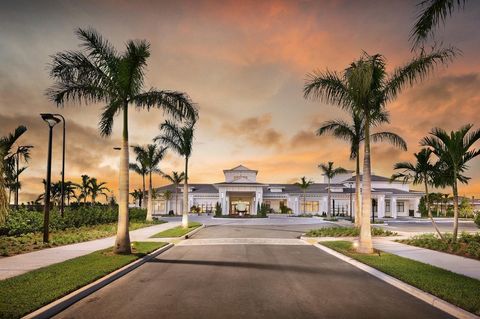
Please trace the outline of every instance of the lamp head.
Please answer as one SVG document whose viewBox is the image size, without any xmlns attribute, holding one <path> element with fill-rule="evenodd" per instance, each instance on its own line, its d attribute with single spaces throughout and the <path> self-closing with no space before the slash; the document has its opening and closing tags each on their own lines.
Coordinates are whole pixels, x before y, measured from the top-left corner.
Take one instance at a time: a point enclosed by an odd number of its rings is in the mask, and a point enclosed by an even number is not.
<svg viewBox="0 0 480 319">
<path fill-rule="evenodd" d="M 41 114 L 40 114 L 43 120 L 52 128 L 61 121 L 60 119 L 56 117 L 52 114 L 48 113 L 43 113 Z"/>
</svg>

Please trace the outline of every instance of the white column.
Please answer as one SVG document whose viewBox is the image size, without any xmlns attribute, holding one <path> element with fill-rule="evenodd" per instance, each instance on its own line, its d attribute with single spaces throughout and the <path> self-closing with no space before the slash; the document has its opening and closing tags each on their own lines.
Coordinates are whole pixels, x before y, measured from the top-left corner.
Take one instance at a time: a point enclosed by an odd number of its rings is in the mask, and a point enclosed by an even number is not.
<svg viewBox="0 0 480 319">
<path fill-rule="evenodd" d="M 390 208 L 391 210 L 391 214 L 392 218 L 396 219 L 397 217 L 397 198 L 393 196 L 392 195 Z"/>
<path fill-rule="evenodd" d="M 384 218 L 385 216 L 385 196 L 383 195 L 379 195 L 377 199 L 378 206 L 377 209 L 377 214 L 378 218 Z"/>
<path fill-rule="evenodd" d="M 414 211 L 414 217 L 421 217 L 421 213 L 419 212 L 419 208 L 420 198 L 415 198 L 413 201 L 413 207 L 412 207 Z"/>
<path fill-rule="evenodd" d="M 328 196 L 324 196 L 322 199 L 320 204 L 321 204 L 320 213 L 321 215 L 324 211 L 326 213 L 328 209 Z"/>
</svg>

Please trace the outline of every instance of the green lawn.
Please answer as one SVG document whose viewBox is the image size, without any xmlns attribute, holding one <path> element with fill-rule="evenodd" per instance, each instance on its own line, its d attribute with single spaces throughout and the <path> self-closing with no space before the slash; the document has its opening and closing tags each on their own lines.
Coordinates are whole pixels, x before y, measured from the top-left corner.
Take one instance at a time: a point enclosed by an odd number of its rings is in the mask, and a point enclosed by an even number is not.
<svg viewBox="0 0 480 319">
<path fill-rule="evenodd" d="M 314 229 L 307 232 L 306 235 L 308 237 L 357 237 L 360 233 L 360 229 L 357 227 L 326 227 L 324 228 Z M 393 236 L 397 235 L 397 234 L 388 230 L 385 230 L 381 228 L 371 227 L 372 236 Z"/>
<path fill-rule="evenodd" d="M 201 226 L 202 226 L 202 224 L 197 222 L 189 222 L 188 228 L 183 228 L 182 226 L 178 226 L 158 233 L 150 237 L 153 238 L 164 238 L 179 237 L 183 236 L 189 232 Z"/>
<path fill-rule="evenodd" d="M 480 281 L 436 267 L 416 261 L 391 254 L 382 252 L 380 256 L 377 254 L 367 255 L 355 253 L 352 249 L 352 243 L 347 241 L 331 241 L 329 242 L 321 242 L 321 244 L 379 270 L 409 284 L 473 313 L 480 315 Z"/>
<path fill-rule="evenodd" d="M 90 226 L 86 226 L 58 231 L 54 231 L 50 233 L 50 243 L 46 244 L 43 243 L 43 237 L 42 233 L 32 233 L 19 236 L 0 236 L 0 256 L 10 256 L 42 249 L 93 240 L 113 236 L 116 234 L 117 223 L 115 223 Z M 129 226 L 130 231 L 158 224 L 164 223 L 164 221 L 157 221 L 153 222 L 131 222 Z"/>
<path fill-rule="evenodd" d="M 113 254 L 111 248 L 94 252 L 90 254 L 72 259 L 36 270 L 14 277 L 0 281 L 0 318 L 18 318 L 35 310 L 120 268 L 167 244 L 166 243 L 154 242 L 133 242 L 133 255 L 119 255 Z"/>
</svg>

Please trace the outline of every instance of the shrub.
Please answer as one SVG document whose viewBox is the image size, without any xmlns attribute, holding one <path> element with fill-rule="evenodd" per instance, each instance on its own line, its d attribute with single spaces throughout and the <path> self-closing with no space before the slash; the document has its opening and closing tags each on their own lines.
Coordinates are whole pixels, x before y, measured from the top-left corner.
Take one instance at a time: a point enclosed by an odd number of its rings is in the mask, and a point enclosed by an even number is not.
<svg viewBox="0 0 480 319">
<path fill-rule="evenodd" d="M 283 214 L 290 214 L 292 213 L 292 209 L 291 209 L 288 207 L 284 205 L 280 205 L 280 213 Z"/>
<path fill-rule="evenodd" d="M 360 232 L 360 228 L 356 227 L 324 227 L 326 228 L 315 229 L 308 232 L 305 234 L 309 237 L 355 237 L 359 236 Z M 372 236 L 393 236 L 397 234 L 395 233 L 381 228 L 371 227 Z"/>
<path fill-rule="evenodd" d="M 474 220 L 477 226 L 480 227 L 480 212 L 477 212 L 475 216 Z"/>
<path fill-rule="evenodd" d="M 222 208 L 220 203 L 218 202 L 216 202 L 215 209 L 215 216 L 217 217 L 221 217 L 222 215 Z"/>
<path fill-rule="evenodd" d="M 262 217 L 267 217 L 267 213 L 268 214 L 270 210 L 268 206 L 264 203 L 263 202 L 260 206 L 260 210 L 258 211 L 258 215 Z"/>
</svg>

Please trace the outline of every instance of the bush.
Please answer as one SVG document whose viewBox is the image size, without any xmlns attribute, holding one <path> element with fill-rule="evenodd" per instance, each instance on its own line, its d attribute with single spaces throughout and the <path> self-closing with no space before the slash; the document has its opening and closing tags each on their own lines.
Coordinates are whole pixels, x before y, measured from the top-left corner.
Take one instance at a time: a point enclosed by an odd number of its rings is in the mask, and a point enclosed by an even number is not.
<svg viewBox="0 0 480 319">
<path fill-rule="evenodd" d="M 479 228 L 480 226 L 480 212 L 477 212 L 475 216 L 474 221 Z"/>
<path fill-rule="evenodd" d="M 284 205 L 280 205 L 280 213 L 283 214 L 292 214 L 292 209 L 291 209 L 288 207 Z"/>
<path fill-rule="evenodd" d="M 215 209 L 215 216 L 217 217 L 221 217 L 222 215 L 222 211 L 221 204 L 218 202 L 216 202 Z"/>
<path fill-rule="evenodd" d="M 57 209 L 53 209 L 50 213 L 50 218 L 49 227 L 51 231 L 64 230 L 70 228 L 77 228 L 85 226 L 89 226 L 113 223 L 117 222 L 118 218 L 118 210 L 116 207 L 104 206 L 78 206 L 74 208 L 68 206 L 65 210 L 64 218 Z M 0 235 L 7 236 L 17 236 L 30 233 L 43 232 L 43 222 L 44 212 L 31 211 L 24 209 L 18 209 L 10 212 L 4 225 L 0 226 Z M 146 209 L 133 208 L 129 210 L 129 215 L 130 221 L 143 222 L 146 218 Z"/>
<path fill-rule="evenodd" d="M 360 228 L 356 227 L 326 227 L 324 228 L 316 229 L 308 231 L 305 236 L 312 237 L 355 237 L 359 236 L 360 232 Z M 396 235 L 396 233 L 380 228 L 372 227 L 371 230 L 372 236 L 392 236 Z"/>
<path fill-rule="evenodd" d="M 269 206 L 264 203 L 263 202 L 260 206 L 260 210 L 259 210 L 257 215 L 259 215 L 261 217 L 267 217 L 267 215 L 270 211 Z"/>
</svg>

